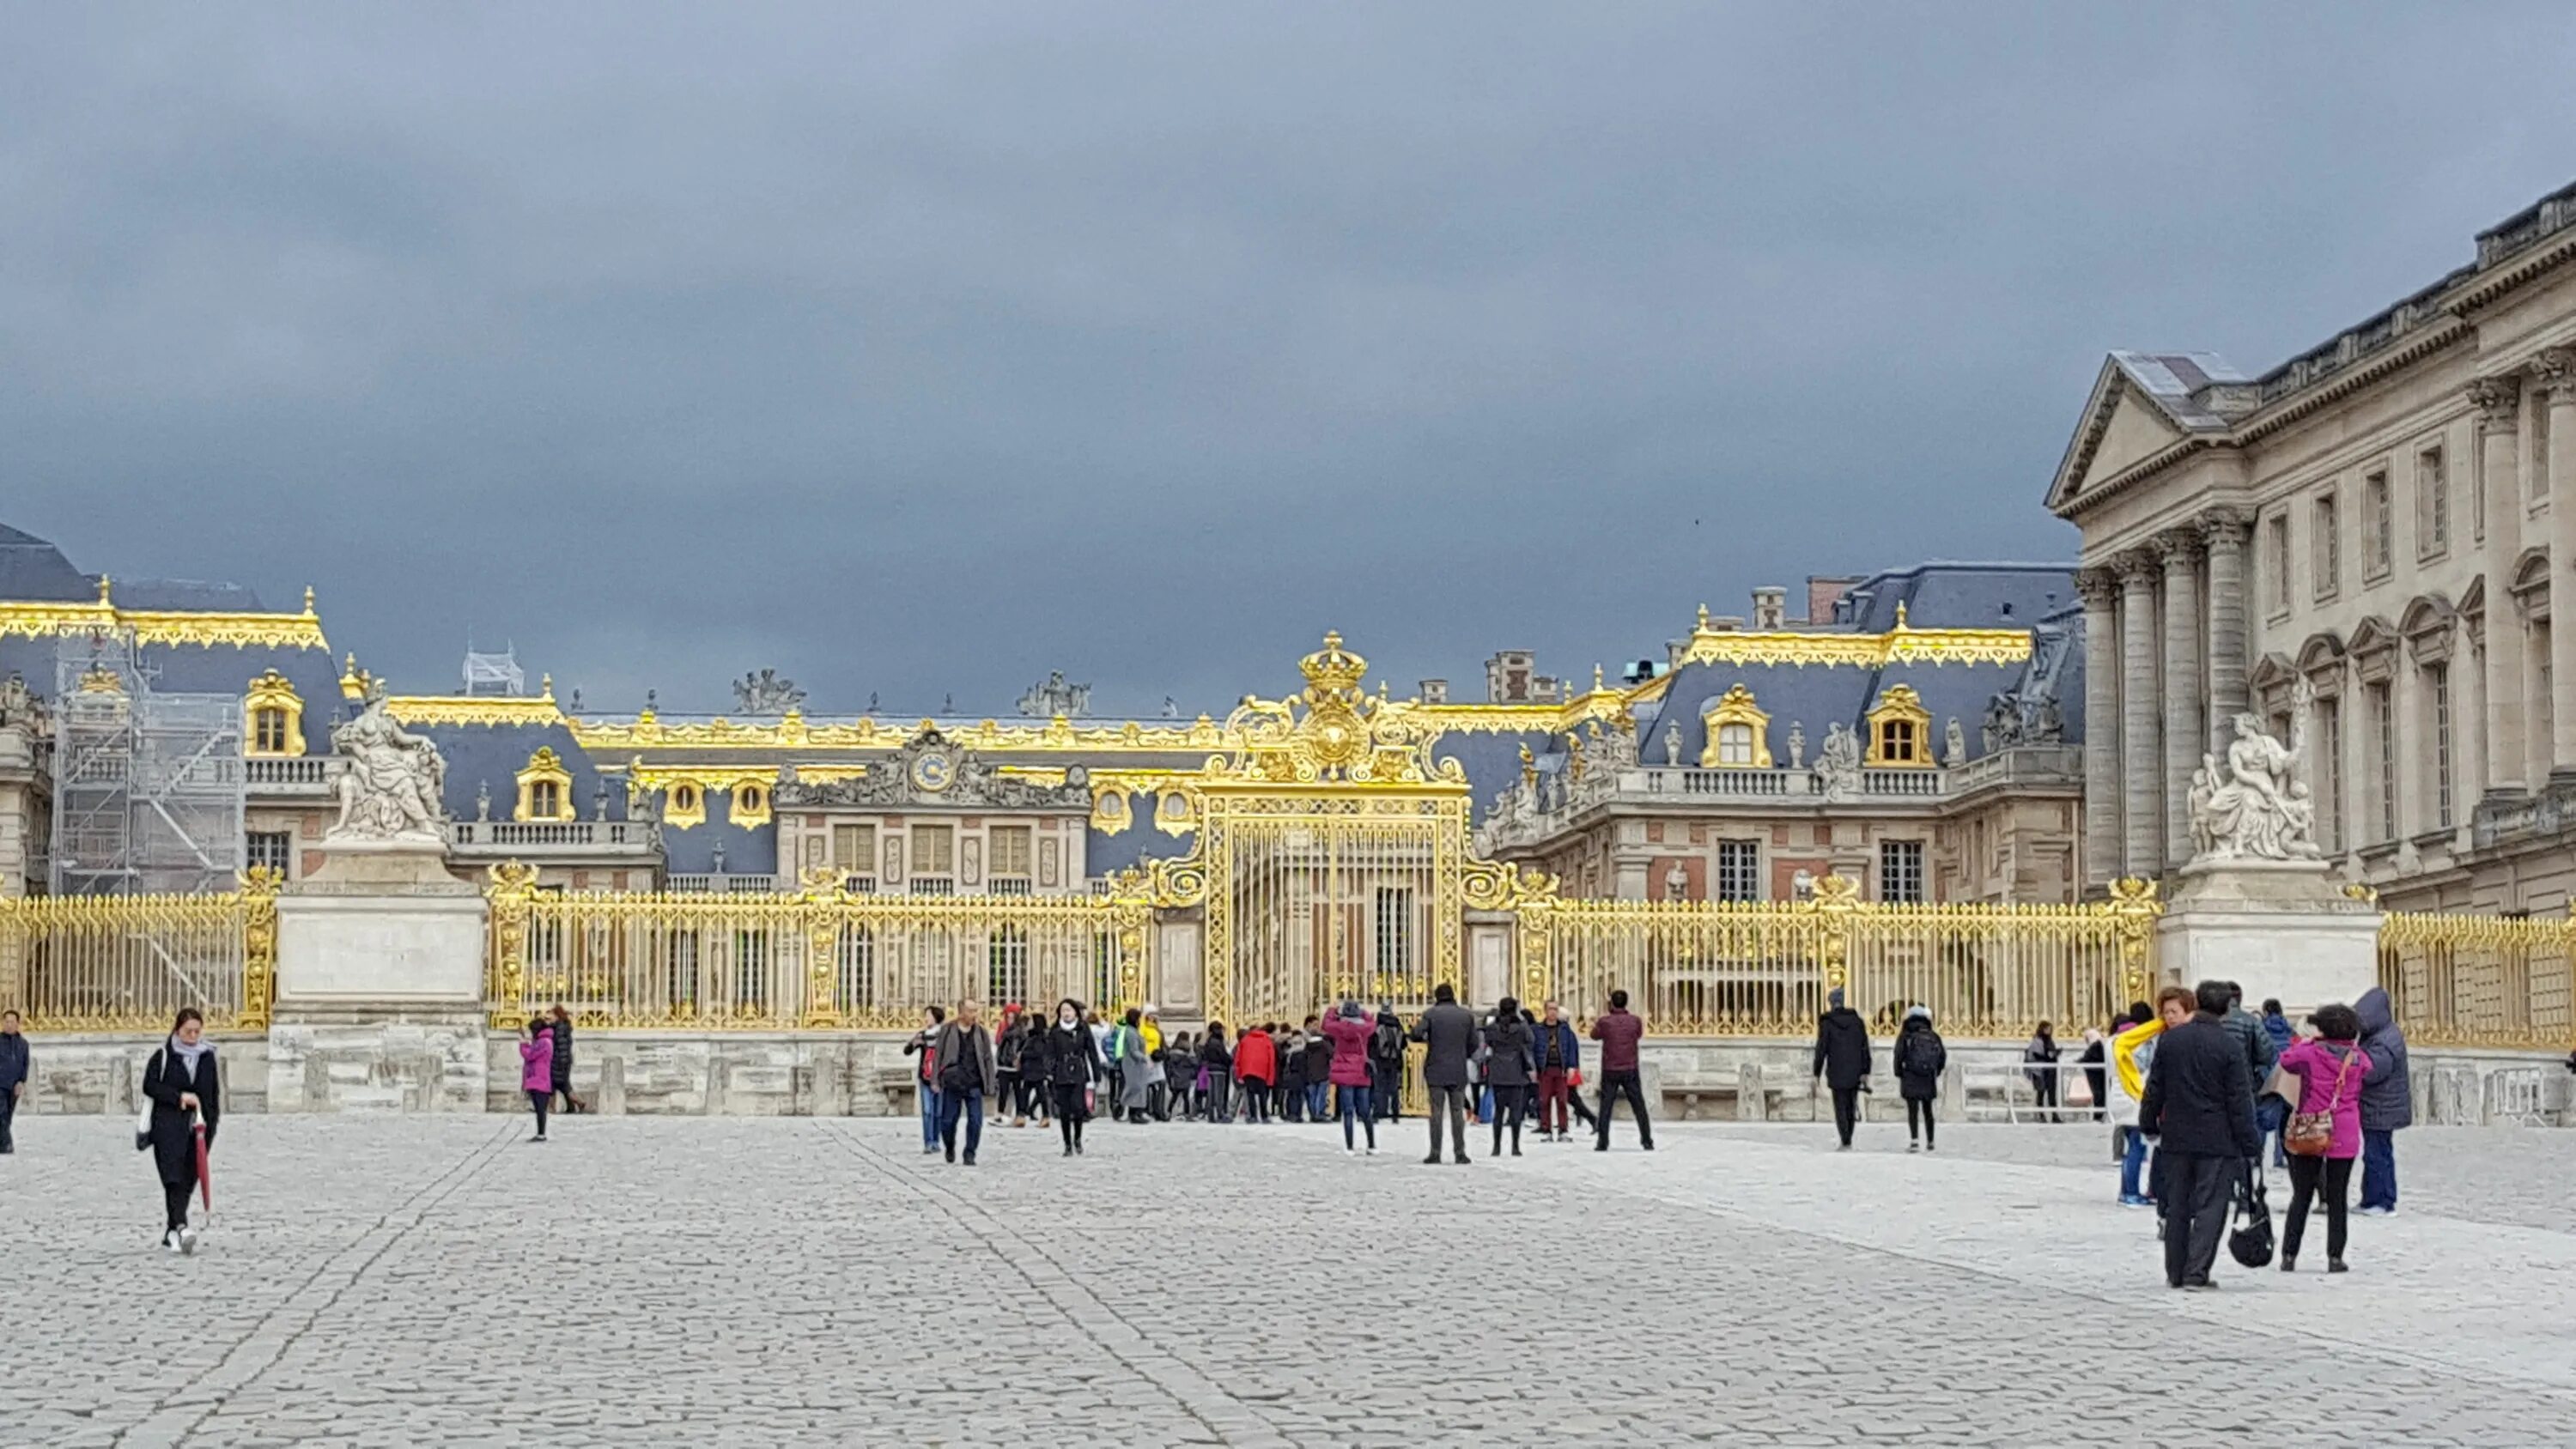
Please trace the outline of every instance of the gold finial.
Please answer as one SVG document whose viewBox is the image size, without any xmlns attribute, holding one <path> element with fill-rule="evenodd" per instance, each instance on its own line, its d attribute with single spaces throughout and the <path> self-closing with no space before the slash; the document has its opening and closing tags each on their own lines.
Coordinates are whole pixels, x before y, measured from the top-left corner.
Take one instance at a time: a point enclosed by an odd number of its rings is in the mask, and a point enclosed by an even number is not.
<svg viewBox="0 0 2576 1449">
<path fill-rule="evenodd" d="M 1908 628 L 1908 614 L 1907 607 L 1904 601 L 1900 600 L 1896 603 L 1894 628 L 1900 630 Z"/>
<path fill-rule="evenodd" d="M 1710 614 L 1709 608 L 1704 602 L 1699 605 L 1697 610 L 1696 627 L 1700 632 L 1705 632 L 1709 628 Z"/>
<path fill-rule="evenodd" d="M 553 697 L 553 684 L 550 672 L 541 675 L 541 699 L 551 701 Z"/>
<path fill-rule="evenodd" d="M 1593 689 L 1596 693 L 1604 690 L 1604 675 L 1603 666 L 1597 661 L 1594 668 L 1594 676 Z"/>
<path fill-rule="evenodd" d="M 314 617 L 316 613 L 316 599 L 314 587 L 308 584 L 304 591 L 303 613 L 305 617 Z"/>
<path fill-rule="evenodd" d="M 111 577 L 103 572 L 98 578 L 97 603 L 102 606 L 112 606 L 111 591 Z"/>
</svg>

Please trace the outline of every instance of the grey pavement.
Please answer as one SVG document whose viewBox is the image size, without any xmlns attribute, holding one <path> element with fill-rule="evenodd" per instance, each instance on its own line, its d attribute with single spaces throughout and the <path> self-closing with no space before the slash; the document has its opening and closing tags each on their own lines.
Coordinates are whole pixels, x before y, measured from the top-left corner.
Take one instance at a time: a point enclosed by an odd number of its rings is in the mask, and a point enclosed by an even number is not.
<svg viewBox="0 0 2576 1449">
<path fill-rule="evenodd" d="M 20 1154 L 0 1160 L 0 1264 L 6 1264 L 0 1442 L 13 1444 L 1249 1444 L 2210 1444 L 2544 1445 L 2576 1441 L 2576 1240 L 2568 1220 L 2572 1133 L 2449 1130 L 2405 1135 L 2406 1212 L 2355 1224 L 2351 1275 L 2223 1270 L 2220 1293 L 2182 1296 L 2162 1287 L 2151 1214 L 2120 1210 L 2092 1128 L 1953 1127 L 1939 1156 L 1905 1156 L 1902 1127 L 1865 1126 L 1864 1151 L 1834 1154 L 1828 1128 L 1666 1126 L 1654 1154 L 1531 1143 L 1525 1157 L 1425 1168 L 1418 1122 L 1395 1130 L 1382 1156 L 1347 1158 L 1323 1128 L 1094 1125 L 1087 1157 L 1062 1160 L 1052 1134 L 996 1128 L 972 1172 L 922 1158 L 909 1120 L 570 1118 L 540 1147 L 517 1119 L 241 1117 L 226 1124 L 216 1157 L 216 1212 L 195 1258 L 157 1252 L 158 1190 L 117 1118 L 20 1118 Z"/>
</svg>

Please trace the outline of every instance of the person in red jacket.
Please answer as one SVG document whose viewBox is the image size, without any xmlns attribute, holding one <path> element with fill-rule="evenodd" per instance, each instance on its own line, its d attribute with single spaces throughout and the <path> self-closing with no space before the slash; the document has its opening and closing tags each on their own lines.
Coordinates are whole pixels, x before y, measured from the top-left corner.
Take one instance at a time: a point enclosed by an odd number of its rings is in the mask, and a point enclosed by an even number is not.
<svg viewBox="0 0 2576 1449">
<path fill-rule="evenodd" d="M 1596 1151 L 1608 1152 L 1613 1108 L 1620 1098 L 1628 1102 L 1637 1126 L 1642 1150 L 1653 1151 L 1650 1117 L 1642 1090 L 1638 1047 L 1643 1034 L 1642 1022 L 1627 1010 L 1629 997 L 1624 989 L 1610 992 L 1610 1010 L 1595 1020 L 1589 1035 L 1600 1044 L 1600 1079 Z"/>
<path fill-rule="evenodd" d="M 1372 1070 L 1368 1052 L 1376 1030 L 1367 1012 L 1353 999 L 1344 999 L 1338 1010 L 1325 1018 L 1319 1029 L 1330 1045 L 1331 1055 L 1328 1074 L 1337 1098 L 1339 1118 L 1345 1139 L 1346 1156 L 1354 1152 L 1354 1118 L 1365 1131 L 1369 1155 L 1377 1153 L 1372 1104 Z"/>
<path fill-rule="evenodd" d="M 1265 1024 L 1257 1030 L 1244 1032 L 1235 1049 L 1235 1075 L 1241 1087 L 1245 1121 L 1266 1124 L 1270 1119 L 1270 1091 L 1277 1078 L 1274 1024 Z"/>
</svg>

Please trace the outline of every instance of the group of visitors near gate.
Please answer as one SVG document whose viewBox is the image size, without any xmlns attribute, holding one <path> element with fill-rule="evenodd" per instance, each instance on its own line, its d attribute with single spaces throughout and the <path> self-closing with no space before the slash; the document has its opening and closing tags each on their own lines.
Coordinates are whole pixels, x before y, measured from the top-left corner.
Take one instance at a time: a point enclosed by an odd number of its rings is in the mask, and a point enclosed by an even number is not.
<svg viewBox="0 0 2576 1449">
<path fill-rule="evenodd" d="M 2239 985 L 2208 980 L 2193 988 L 2171 985 L 2112 1020 L 2107 1038 L 2110 1113 L 2117 1129 L 2121 1205 L 2155 1209 L 2170 1286 L 2206 1290 L 2223 1236 L 2238 1261 L 2261 1267 L 2271 1255 L 2266 1162 L 2286 1168 L 2293 1193 L 2277 1248 L 2280 1270 L 2295 1272 L 2311 1211 L 2321 1202 L 2327 1219 L 2327 1272 L 2346 1272 L 2348 1197 L 2356 1159 L 2362 1164 L 2361 1216 L 2393 1215 L 2399 1201 L 2393 1135 L 2413 1121 L 2407 1050 L 2385 990 L 2373 987 L 2353 1005 L 2327 1004 L 2294 1027 L 2276 999 L 2248 1012 Z M 2229 1233 L 2231 1211 L 2242 1225 Z"/>
<path fill-rule="evenodd" d="M 1642 1026 L 1619 990 L 1588 1033 L 1599 1045 L 1599 1108 L 1582 1102 L 1581 1037 L 1554 1001 L 1537 1014 L 1508 997 L 1482 1016 L 1457 1003 L 1454 987 L 1437 986 L 1433 1004 L 1408 1025 L 1386 1001 L 1371 1009 L 1352 998 L 1300 1023 L 1264 1023 L 1232 1035 L 1221 1021 L 1199 1032 L 1164 1033 L 1154 1006 L 1134 1007 L 1113 1020 L 1068 998 L 1048 1016 L 1006 1004 L 997 1028 L 984 1025 L 980 1003 L 961 1002 L 954 1015 L 935 1005 L 904 1047 L 914 1066 L 923 1153 L 972 1167 L 981 1147 L 988 1107 L 1015 1128 L 1055 1126 L 1065 1157 L 1084 1154 L 1086 1124 L 1097 1115 L 1134 1125 L 1190 1121 L 1212 1123 L 1339 1122 L 1347 1154 L 1376 1154 L 1379 1124 L 1398 1120 L 1409 1046 L 1422 1046 L 1421 1075 L 1430 1098 L 1430 1162 L 1467 1163 L 1467 1120 L 1491 1127 L 1491 1155 L 1518 1154 L 1531 1120 L 1541 1141 L 1571 1141 L 1569 1113 L 1587 1123 L 1601 1152 L 1609 1148 L 1610 1108 L 1626 1100 L 1645 1150 L 1654 1145 L 1637 1059 Z"/>
<path fill-rule="evenodd" d="M 1850 1151 L 1860 1114 L 1860 1097 L 1871 1090 L 1872 1049 L 1865 1019 L 1847 1004 L 1843 989 L 1828 992 L 1828 1009 L 1820 1018 L 1813 1054 L 1813 1076 L 1825 1083 L 1830 1096 L 1840 1151 Z M 1907 1109 L 1909 1152 L 1937 1150 L 1936 1106 L 1941 1079 L 1948 1066 L 1946 1046 L 1935 1028 L 1929 1007 L 1918 1004 L 1906 1009 L 1888 1061 Z"/>
</svg>

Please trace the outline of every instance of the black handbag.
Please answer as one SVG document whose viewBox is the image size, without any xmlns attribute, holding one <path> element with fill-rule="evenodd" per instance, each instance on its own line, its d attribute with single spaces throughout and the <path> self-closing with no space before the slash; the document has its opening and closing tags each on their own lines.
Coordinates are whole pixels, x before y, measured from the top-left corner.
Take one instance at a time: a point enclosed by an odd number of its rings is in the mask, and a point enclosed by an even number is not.
<svg viewBox="0 0 2576 1449">
<path fill-rule="evenodd" d="M 2237 1225 L 2228 1235 L 2228 1248 L 2232 1257 L 2244 1267 L 2259 1269 L 2271 1263 L 2275 1250 L 2275 1240 L 2259 1166 L 2250 1167 L 2236 1189 L 2236 1204 L 2239 1213 Z"/>
</svg>

